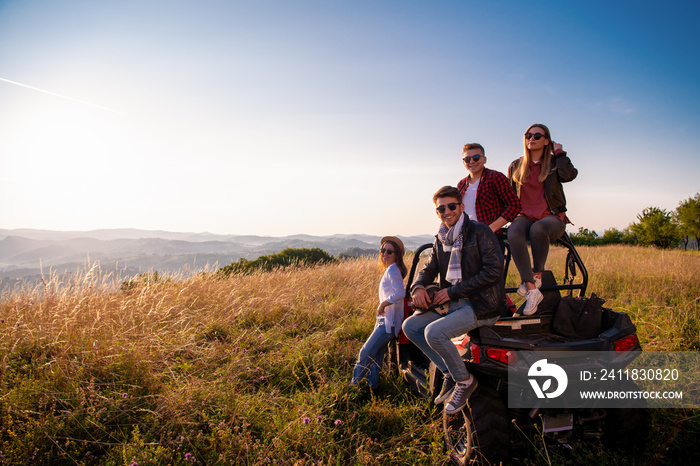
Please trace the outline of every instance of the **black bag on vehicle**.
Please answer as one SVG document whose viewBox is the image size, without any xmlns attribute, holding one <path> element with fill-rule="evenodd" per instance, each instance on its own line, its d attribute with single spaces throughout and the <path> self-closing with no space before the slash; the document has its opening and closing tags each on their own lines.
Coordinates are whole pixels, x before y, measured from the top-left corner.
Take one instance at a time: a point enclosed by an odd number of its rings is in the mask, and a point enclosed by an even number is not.
<svg viewBox="0 0 700 466">
<path fill-rule="evenodd" d="M 553 319 L 552 326 L 553 331 L 558 334 L 566 337 L 587 338 L 591 338 L 599 335 L 602 328 L 602 316 L 604 300 L 592 293 L 589 298 L 566 296 L 562 297 Z"/>
</svg>

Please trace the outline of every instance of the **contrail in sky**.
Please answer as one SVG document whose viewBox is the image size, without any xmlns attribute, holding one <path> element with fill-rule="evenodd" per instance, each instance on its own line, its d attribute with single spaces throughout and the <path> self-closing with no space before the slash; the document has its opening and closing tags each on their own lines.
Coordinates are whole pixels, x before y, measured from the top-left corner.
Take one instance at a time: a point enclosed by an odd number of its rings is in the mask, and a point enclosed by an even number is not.
<svg viewBox="0 0 700 466">
<path fill-rule="evenodd" d="M 87 105 L 122 115 L 125 115 L 125 113 L 106 107 L 92 103 L 84 101 L 60 94 L 21 83 L 2 78 L 0 80 L 5 82 L 23 87 L 37 91 L 65 99 L 75 102 Z"/>
</svg>

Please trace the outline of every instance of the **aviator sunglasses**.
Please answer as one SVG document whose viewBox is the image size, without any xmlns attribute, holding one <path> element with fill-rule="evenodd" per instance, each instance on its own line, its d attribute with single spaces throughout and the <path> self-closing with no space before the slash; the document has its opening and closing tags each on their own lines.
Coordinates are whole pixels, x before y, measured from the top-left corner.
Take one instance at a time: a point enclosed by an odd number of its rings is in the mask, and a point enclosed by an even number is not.
<svg viewBox="0 0 700 466">
<path fill-rule="evenodd" d="M 530 140 L 532 138 L 537 141 L 544 137 L 545 137 L 545 135 L 541 133 L 529 133 L 529 132 L 524 135 L 526 140 Z"/>
<path fill-rule="evenodd" d="M 448 207 L 450 211 L 453 211 L 461 204 L 457 203 L 449 203 L 449 204 L 436 207 L 436 212 L 437 210 L 440 214 L 445 213 L 445 212 Z"/>
<path fill-rule="evenodd" d="M 382 248 L 380 250 L 381 255 L 382 254 L 393 255 L 395 251 L 393 250 Z"/>
<path fill-rule="evenodd" d="M 473 160 L 474 162 L 478 162 L 479 161 L 481 157 L 486 157 L 483 155 L 475 155 L 473 156 L 467 156 L 463 158 L 463 160 L 465 163 L 469 163 Z"/>
</svg>

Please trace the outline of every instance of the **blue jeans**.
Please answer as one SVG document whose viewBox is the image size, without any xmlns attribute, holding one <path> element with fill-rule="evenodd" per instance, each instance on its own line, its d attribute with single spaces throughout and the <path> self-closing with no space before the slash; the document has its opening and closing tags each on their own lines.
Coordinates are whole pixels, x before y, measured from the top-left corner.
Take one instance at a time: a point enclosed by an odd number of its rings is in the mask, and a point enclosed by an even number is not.
<svg viewBox="0 0 700 466">
<path fill-rule="evenodd" d="M 481 320 L 476 319 L 473 309 L 468 300 L 461 299 L 457 301 L 450 301 L 448 312 L 444 317 L 434 311 L 429 311 L 419 314 L 415 314 L 404 321 L 403 330 L 408 339 L 418 346 L 429 359 L 445 374 L 449 373 L 457 383 L 469 377 L 465 364 L 456 347 L 451 339 L 464 334 L 480 326 L 493 325 L 499 317 Z"/>
<path fill-rule="evenodd" d="M 388 343 L 394 338 L 394 332 L 387 333 L 385 327 L 385 321 L 384 316 L 378 316 L 372 333 L 361 349 L 353 371 L 352 383 L 359 384 L 362 378 L 366 378 L 371 388 L 375 389 L 378 388 L 381 369 Z"/>
</svg>

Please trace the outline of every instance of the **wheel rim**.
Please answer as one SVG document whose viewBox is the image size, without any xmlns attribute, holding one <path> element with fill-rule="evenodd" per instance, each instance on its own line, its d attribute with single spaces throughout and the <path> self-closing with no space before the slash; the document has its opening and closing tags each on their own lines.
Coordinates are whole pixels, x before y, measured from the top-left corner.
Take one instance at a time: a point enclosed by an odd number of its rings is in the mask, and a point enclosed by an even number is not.
<svg viewBox="0 0 700 466">
<path fill-rule="evenodd" d="M 471 423 L 467 418 L 465 412 L 461 412 L 447 417 L 446 424 L 446 434 L 449 448 L 451 449 L 451 453 L 462 459 L 470 459 L 473 447 L 473 431 Z"/>
</svg>

